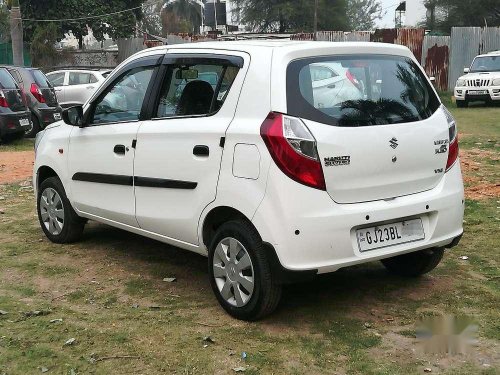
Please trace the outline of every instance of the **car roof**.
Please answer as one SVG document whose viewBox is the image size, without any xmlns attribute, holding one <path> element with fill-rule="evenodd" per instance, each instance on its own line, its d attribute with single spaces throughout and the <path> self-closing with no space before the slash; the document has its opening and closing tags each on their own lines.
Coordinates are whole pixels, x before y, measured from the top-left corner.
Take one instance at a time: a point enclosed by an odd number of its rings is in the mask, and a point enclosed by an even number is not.
<svg viewBox="0 0 500 375">
<path fill-rule="evenodd" d="M 485 54 L 481 54 L 476 56 L 477 57 L 487 57 L 496 56 L 500 56 L 500 50 L 496 51 L 492 51 Z"/>
<path fill-rule="evenodd" d="M 357 53 L 369 53 L 372 51 L 378 51 L 382 48 L 388 52 L 398 55 L 407 55 L 408 48 L 400 45 L 384 43 L 366 42 L 338 42 L 316 41 L 275 40 L 244 40 L 240 41 L 225 41 L 203 42 L 169 45 L 155 47 L 140 51 L 135 56 L 140 56 L 151 55 L 163 52 L 164 54 L 168 50 L 197 49 L 206 49 L 236 51 L 251 53 L 260 49 L 274 49 L 294 51 L 321 50 L 321 49 L 328 50 L 330 54 L 333 49 L 337 48 L 341 49 L 352 48 Z"/>
</svg>

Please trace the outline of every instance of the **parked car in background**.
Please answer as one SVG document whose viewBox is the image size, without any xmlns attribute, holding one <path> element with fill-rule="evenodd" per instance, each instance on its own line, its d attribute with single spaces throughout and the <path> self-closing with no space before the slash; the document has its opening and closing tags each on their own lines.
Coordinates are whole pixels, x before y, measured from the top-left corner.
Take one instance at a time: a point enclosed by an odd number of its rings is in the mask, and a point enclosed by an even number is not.
<svg viewBox="0 0 500 375">
<path fill-rule="evenodd" d="M 58 100 L 62 107 L 67 107 L 73 105 L 81 104 L 85 103 L 105 79 L 112 70 L 92 70 L 73 69 L 69 70 L 60 70 L 51 72 L 46 75 L 55 89 Z"/>
<path fill-rule="evenodd" d="M 26 132 L 26 137 L 33 137 L 41 130 L 53 122 L 61 119 L 61 109 L 59 106 L 54 89 L 43 72 L 41 70 L 34 68 L 11 66 L 7 66 L 7 69 L 14 78 L 25 95 L 27 104 L 31 114 L 32 125 Z"/>
<path fill-rule="evenodd" d="M 0 67 L 0 141 L 6 141 L 15 138 L 20 138 L 32 127 L 32 123 L 30 119 L 30 113 L 26 104 L 26 98 L 22 91 L 6 68 Z"/>
<path fill-rule="evenodd" d="M 36 137 L 33 179 L 40 225 L 47 238 L 56 243 L 74 242 L 80 237 L 88 218 L 207 256 L 209 282 L 218 301 L 227 312 L 238 319 L 255 320 L 271 313 L 278 306 L 283 284 L 357 264 L 380 260 L 391 273 L 411 277 L 419 276 L 437 267 L 446 249 L 457 245 L 463 233 L 464 193 L 458 153 L 458 132 L 454 118 L 446 108 L 411 51 L 407 47 L 376 43 L 340 43 L 277 41 L 251 41 L 247 42 L 207 42 L 148 49 L 134 55 L 119 65 L 85 105 L 64 109 L 63 120 L 51 126 Z M 339 75 L 358 69 L 347 83 L 350 87 L 339 102 L 336 89 L 330 91 L 331 100 L 315 86 L 320 74 L 317 66 L 336 67 Z"/>
<path fill-rule="evenodd" d="M 457 80 L 454 92 L 457 107 L 467 107 L 470 102 L 481 101 L 488 103 L 496 102 L 500 103 L 500 51 L 495 51 L 490 53 L 476 56 L 470 67 L 463 70 L 465 74 Z"/>
</svg>

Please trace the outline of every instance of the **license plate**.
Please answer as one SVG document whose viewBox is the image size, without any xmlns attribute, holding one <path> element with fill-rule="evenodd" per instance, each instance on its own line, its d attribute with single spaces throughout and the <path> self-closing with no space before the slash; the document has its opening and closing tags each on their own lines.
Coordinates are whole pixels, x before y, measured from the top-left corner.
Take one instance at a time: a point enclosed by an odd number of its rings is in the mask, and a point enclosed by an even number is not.
<svg viewBox="0 0 500 375">
<path fill-rule="evenodd" d="M 468 93 L 470 95 L 483 95 L 488 94 L 488 91 L 486 90 L 469 90 Z"/>
<path fill-rule="evenodd" d="M 30 122 L 29 119 L 20 119 L 19 121 L 20 125 L 24 127 L 25 126 L 29 126 Z"/>
<path fill-rule="evenodd" d="M 409 242 L 412 242 L 424 239 L 425 235 L 423 227 L 422 221 L 420 218 L 410 220 L 361 229 L 357 230 L 356 233 L 359 249 L 362 252 Z"/>
<path fill-rule="evenodd" d="M 53 114 L 54 120 L 61 120 L 61 114 L 59 113 L 55 113 Z"/>
</svg>

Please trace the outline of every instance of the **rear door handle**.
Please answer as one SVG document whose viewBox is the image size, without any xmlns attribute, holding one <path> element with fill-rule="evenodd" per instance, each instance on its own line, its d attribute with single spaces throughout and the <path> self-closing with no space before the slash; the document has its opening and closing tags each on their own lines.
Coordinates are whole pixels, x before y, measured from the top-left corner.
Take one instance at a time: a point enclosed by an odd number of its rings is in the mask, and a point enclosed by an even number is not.
<svg viewBox="0 0 500 375">
<path fill-rule="evenodd" d="M 209 155 L 209 147 L 205 145 L 196 145 L 193 149 L 193 154 L 196 156 L 208 157 Z"/>
<path fill-rule="evenodd" d="M 126 151 L 128 151 L 128 149 L 123 145 L 115 145 L 113 150 L 115 154 L 121 155 L 125 155 Z"/>
</svg>

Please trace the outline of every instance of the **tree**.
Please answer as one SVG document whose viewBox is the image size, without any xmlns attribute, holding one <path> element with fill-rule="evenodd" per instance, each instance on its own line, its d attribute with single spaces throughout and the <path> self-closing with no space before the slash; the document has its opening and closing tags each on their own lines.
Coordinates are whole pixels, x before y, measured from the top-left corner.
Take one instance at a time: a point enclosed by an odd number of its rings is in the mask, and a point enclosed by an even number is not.
<svg viewBox="0 0 500 375">
<path fill-rule="evenodd" d="M 163 34 L 166 35 L 170 33 L 187 32 L 194 33 L 198 33 L 202 24 L 202 9 L 199 1 L 193 0 L 170 0 L 172 1 L 167 1 L 162 11 L 162 16 Z"/>
<path fill-rule="evenodd" d="M 161 13 L 163 4 L 163 0 L 155 0 L 144 3 L 143 8 L 143 16 L 140 25 L 141 30 L 153 35 L 160 35 L 162 31 L 162 24 Z"/>
<path fill-rule="evenodd" d="M 89 27 L 98 41 L 103 41 L 106 34 L 113 39 L 131 36 L 135 31 L 136 23 L 142 19 L 142 12 L 141 8 L 117 14 L 110 14 L 119 11 L 139 7 L 145 0 L 109 0 L 105 1 L 99 0 L 20 0 L 22 10 L 24 18 L 35 19 L 60 19 L 88 17 L 106 15 L 110 16 L 95 18 L 87 18 L 83 20 L 71 21 L 59 21 L 55 22 L 59 35 L 58 39 L 62 39 L 70 30 L 79 41 L 79 47 L 83 49 L 83 37 L 89 34 Z M 40 22 L 26 21 L 24 28 L 28 41 L 30 42 L 39 23 Z"/>
<path fill-rule="evenodd" d="M 435 31 L 450 32 L 452 27 L 467 26 L 500 26 L 500 4 L 498 0 L 463 0 L 459 1 L 453 0 L 426 0 L 426 6 L 429 10 L 432 17 L 426 20 L 425 25 L 428 28 Z"/>
<path fill-rule="evenodd" d="M 9 11 L 8 11 L 6 6 L 2 5 L 0 5 L 0 43 L 2 43 L 6 42 L 10 40 L 10 34 L 9 15 Z"/>
<path fill-rule="evenodd" d="M 24 49 L 23 36 L 23 27 L 21 13 L 22 15 L 19 5 L 19 0 L 13 0 L 12 3 L 12 7 L 10 13 L 10 30 L 12 43 L 13 63 L 15 65 L 23 66 L 24 64 L 23 47 Z"/>
<path fill-rule="evenodd" d="M 247 24 L 251 30 L 261 32 L 283 32 L 313 31 L 314 25 L 314 8 L 315 2 L 310 0 L 234 0 L 236 11 L 240 13 L 243 23 Z M 349 25 L 346 13 L 347 7 L 347 0 L 318 0 L 318 30 L 347 30 Z"/>
<path fill-rule="evenodd" d="M 35 66 L 49 67 L 54 65 L 58 55 L 55 46 L 58 35 L 58 31 L 56 25 L 53 23 L 49 23 L 45 25 L 39 25 L 36 27 L 30 47 L 30 51 L 32 58 L 32 64 Z"/>
<path fill-rule="evenodd" d="M 348 0 L 347 15 L 349 22 L 351 30 L 358 30 L 367 31 L 371 30 L 375 28 L 375 21 L 381 19 L 383 15 L 382 7 L 380 1 L 376 0 Z"/>
</svg>

